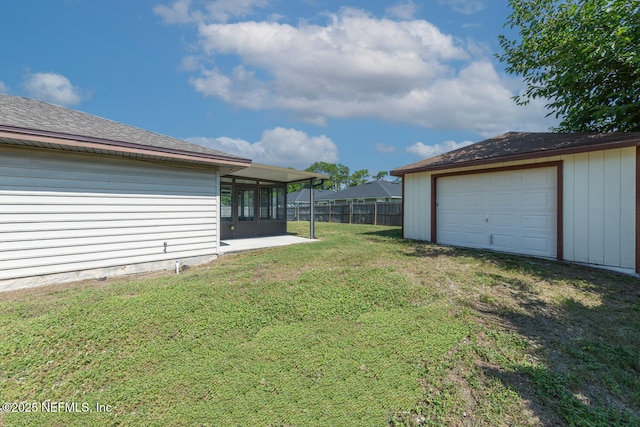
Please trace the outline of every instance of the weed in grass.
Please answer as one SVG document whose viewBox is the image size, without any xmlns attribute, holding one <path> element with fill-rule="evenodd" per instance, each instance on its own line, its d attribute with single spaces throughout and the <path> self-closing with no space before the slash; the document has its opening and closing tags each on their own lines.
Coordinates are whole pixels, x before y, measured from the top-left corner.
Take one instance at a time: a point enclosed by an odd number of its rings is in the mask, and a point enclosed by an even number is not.
<svg viewBox="0 0 640 427">
<path fill-rule="evenodd" d="M 532 380 L 545 403 L 554 409 L 567 425 L 584 426 L 629 426 L 638 424 L 639 419 L 628 412 L 622 412 L 613 407 L 608 407 L 604 405 L 591 405 L 590 402 L 585 402 L 569 390 L 569 379 L 564 375 L 552 372 L 547 369 L 538 367 L 523 370 Z"/>
</svg>

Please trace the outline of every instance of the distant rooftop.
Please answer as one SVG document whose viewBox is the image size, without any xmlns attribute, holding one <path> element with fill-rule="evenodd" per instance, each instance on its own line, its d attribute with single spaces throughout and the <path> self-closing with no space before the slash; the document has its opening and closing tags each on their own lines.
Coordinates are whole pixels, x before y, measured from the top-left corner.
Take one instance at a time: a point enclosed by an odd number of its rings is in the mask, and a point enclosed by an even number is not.
<svg viewBox="0 0 640 427">
<path fill-rule="evenodd" d="M 336 192 L 320 196 L 317 200 L 332 200 L 355 199 L 389 198 L 396 198 L 400 199 L 402 196 L 402 187 L 401 183 L 387 181 L 385 180 L 375 180 L 356 186 L 352 187 Z"/>
<path fill-rule="evenodd" d="M 310 204 L 310 193 L 309 189 L 302 189 L 297 191 L 289 193 L 287 196 L 287 204 Z M 314 198 L 316 201 L 321 197 L 331 194 L 333 194 L 336 192 L 329 190 L 314 190 Z"/>
</svg>

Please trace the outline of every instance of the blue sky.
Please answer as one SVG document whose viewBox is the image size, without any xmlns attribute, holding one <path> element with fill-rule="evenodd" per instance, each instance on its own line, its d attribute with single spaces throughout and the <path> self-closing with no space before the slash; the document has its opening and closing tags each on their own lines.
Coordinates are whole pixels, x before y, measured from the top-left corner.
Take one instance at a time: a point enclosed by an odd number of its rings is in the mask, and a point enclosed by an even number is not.
<svg viewBox="0 0 640 427">
<path fill-rule="evenodd" d="M 422 1 L 302 0 L 22 0 L 1 3 L 0 49 L 4 55 L 0 72 L 0 92 L 40 99 L 253 159 L 257 162 L 304 169 L 315 161 L 340 162 L 354 170 L 367 169 L 373 175 L 508 131 L 545 131 L 555 124 L 540 101 L 520 108 L 510 98 L 524 89 L 521 79 L 508 75 L 494 55 L 500 51 L 497 35 L 509 32 L 502 26 L 510 12 L 507 0 L 426 0 Z"/>
</svg>

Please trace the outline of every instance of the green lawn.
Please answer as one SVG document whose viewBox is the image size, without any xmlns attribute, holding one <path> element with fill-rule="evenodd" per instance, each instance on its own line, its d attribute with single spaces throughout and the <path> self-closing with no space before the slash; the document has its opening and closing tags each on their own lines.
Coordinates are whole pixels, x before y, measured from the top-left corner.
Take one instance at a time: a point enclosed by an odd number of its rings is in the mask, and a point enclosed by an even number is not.
<svg viewBox="0 0 640 427">
<path fill-rule="evenodd" d="M 450 248 L 400 239 L 399 228 L 317 223 L 319 242 L 225 256 L 208 266 L 191 268 L 180 274 L 90 282 L 0 294 L 0 402 L 30 402 L 7 408 L 15 410 L 37 409 L 37 413 L 0 413 L 0 425 L 242 426 L 529 425 L 623 426 L 640 424 L 640 280 L 608 272 L 550 261 Z M 289 230 L 305 236 L 309 223 L 292 223 Z"/>
</svg>

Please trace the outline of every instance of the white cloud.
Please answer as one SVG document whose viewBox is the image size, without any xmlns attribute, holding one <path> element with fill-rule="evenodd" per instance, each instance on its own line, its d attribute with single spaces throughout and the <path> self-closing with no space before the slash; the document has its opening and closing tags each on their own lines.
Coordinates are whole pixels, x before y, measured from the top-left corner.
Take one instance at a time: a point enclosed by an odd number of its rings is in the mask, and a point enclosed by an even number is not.
<svg viewBox="0 0 640 427">
<path fill-rule="evenodd" d="M 233 17 L 241 17 L 249 15 L 253 13 L 254 8 L 264 7 L 268 5 L 268 0 L 217 0 L 209 3 L 208 2 L 207 9 L 209 17 L 218 22 L 226 22 Z"/>
<path fill-rule="evenodd" d="M 301 22 L 295 26 L 271 21 L 248 21 L 233 23 L 202 24 L 198 26 L 201 53 L 186 58 L 183 67 L 194 72 L 189 81 L 197 92 L 219 98 L 236 107 L 257 110 L 289 110 L 295 118 L 322 126 L 330 119 L 369 117 L 393 122 L 413 124 L 434 129 L 462 129 L 490 136 L 512 129 L 545 130 L 549 127 L 542 104 L 531 104 L 525 107 L 517 107 L 512 98 L 524 85 L 514 86 L 514 80 L 498 74 L 484 45 L 471 41 L 464 43 L 444 33 L 432 24 L 422 19 L 398 20 L 373 17 L 363 10 L 345 8 L 328 16 L 328 21 L 324 25 Z M 412 0 L 397 4 L 411 11 Z M 474 4 L 453 2 L 456 7 Z"/>
<path fill-rule="evenodd" d="M 242 139 L 235 139 L 226 137 L 210 138 L 198 137 L 186 138 L 190 142 L 209 147 L 250 159 L 257 163 L 265 163 L 284 167 L 305 168 L 315 161 L 325 161 L 334 164 L 338 159 L 338 148 L 327 135 L 311 136 L 300 130 L 277 127 L 270 130 L 265 130 L 260 141 L 252 143 Z"/>
<path fill-rule="evenodd" d="M 481 0 L 439 0 L 439 4 L 449 5 L 455 11 L 467 15 L 471 15 L 481 11 L 485 8 L 485 1 Z"/>
<path fill-rule="evenodd" d="M 0 81 L 0 93 L 7 93 L 11 90 L 9 88 L 6 84 L 3 83 L 5 82 Z"/>
<path fill-rule="evenodd" d="M 154 6 L 153 11 L 162 17 L 166 23 L 174 24 L 178 23 L 182 24 L 192 22 L 196 22 L 199 20 L 197 16 L 194 16 L 190 10 L 191 0 L 177 0 L 170 6 L 168 6 L 161 4 Z"/>
<path fill-rule="evenodd" d="M 53 103 L 66 106 L 79 104 L 83 98 L 82 91 L 77 87 L 72 85 L 68 78 L 60 74 L 51 72 L 47 73 L 32 73 L 27 75 L 25 79 L 24 86 L 30 96 L 34 98 Z"/>
<path fill-rule="evenodd" d="M 406 151 L 423 159 L 433 157 L 443 153 L 461 148 L 473 143 L 470 141 L 463 141 L 458 143 L 454 141 L 450 140 L 439 144 L 431 145 L 427 145 L 421 142 L 418 142 L 407 148 Z"/>
<path fill-rule="evenodd" d="M 375 143 L 375 148 L 376 152 L 383 153 L 391 153 L 396 151 L 396 147 L 388 145 L 381 143 Z"/>
<path fill-rule="evenodd" d="M 192 0 L 177 0 L 170 6 L 159 4 L 152 9 L 156 14 L 161 16 L 166 23 L 173 24 L 199 23 L 210 22 L 226 22 L 232 18 L 243 17 L 253 14 L 255 8 L 266 7 L 268 4 L 268 0 L 221 0 L 209 1 L 204 3 L 204 12 L 192 7 Z"/>
<path fill-rule="evenodd" d="M 407 0 L 400 2 L 393 6 L 386 9 L 386 13 L 392 16 L 397 18 L 406 20 L 413 19 L 418 10 L 418 6 L 411 0 Z"/>
</svg>

